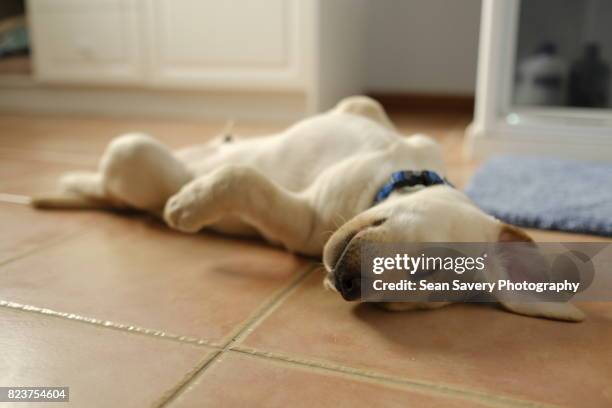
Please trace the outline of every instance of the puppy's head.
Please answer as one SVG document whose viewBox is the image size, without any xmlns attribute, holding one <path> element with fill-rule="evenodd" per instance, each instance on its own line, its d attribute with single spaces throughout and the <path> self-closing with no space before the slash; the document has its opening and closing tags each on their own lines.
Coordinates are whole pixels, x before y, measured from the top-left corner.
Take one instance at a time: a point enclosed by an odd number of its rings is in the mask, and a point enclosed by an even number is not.
<svg viewBox="0 0 612 408">
<path fill-rule="evenodd" d="M 479 243 L 517 241 L 530 242 L 531 238 L 521 230 L 504 224 L 481 211 L 462 192 L 447 186 L 434 186 L 410 194 L 393 196 L 388 200 L 375 206 L 351 219 L 334 233 L 326 244 L 323 253 L 323 263 L 328 273 L 324 282 L 325 286 L 338 292 L 346 300 L 358 300 L 361 296 L 361 251 L 364 243 L 412 243 L 453 242 L 458 243 L 475 242 Z M 520 305 L 501 303 L 506 309 L 521 314 L 576 321 L 583 318 L 582 313 L 570 304 L 555 303 Z M 502 269 L 497 271 L 497 278 L 502 278 L 506 271 Z"/>
</svg>

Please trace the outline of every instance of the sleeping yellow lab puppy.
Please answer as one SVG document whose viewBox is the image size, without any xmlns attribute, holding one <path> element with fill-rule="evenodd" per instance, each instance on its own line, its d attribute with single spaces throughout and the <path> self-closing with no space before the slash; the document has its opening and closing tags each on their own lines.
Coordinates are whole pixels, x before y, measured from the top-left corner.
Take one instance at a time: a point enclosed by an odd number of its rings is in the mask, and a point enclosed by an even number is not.
<svg viewBox="0 0 612 408">
<path fill-rule="evenodd" d="M 326 283 L 350 301 L 355 297 L 360 264 L 356 259 L 360 242 L 485 242 L 530 240 L 526 234 L 487 215 L 474 206 L 464 194 L 444 182 L 445 171 L 439 147 L 433 140 L 423 135 L 403 136 L 398 133 L 379 104 L 368 97 L 351 97 L 342 101 L 331 111 L 302 121 L 278 134 L 238 141 L 231 135 L 225 135 L 204 145 L 173 152 L 148 135 L 129 134 L 118 137 L 109 144 L 96 173 L 70 173 L 61 178 L 59 194 L 32 199 L 33 205 L 42 208 L 135 208 L 163 217 L 169 227 L 188 233 L 194 233 L 206 228 L 224 233 L 245 236 L 260 236 L 271 243 L 301 254 L 322 257 L 328 273 Z M 579 310 L 567 303 L 515 303 L 501 302 L 506 309 L 521 314 L 579 322 L 584 317 Z M 424 179 L 420 189 L 385 189 L 392 174 L 412 169 Z M 441 307 L 446 303 L 407 303 L 384 303 L 389 310 Z"/>
</svg>

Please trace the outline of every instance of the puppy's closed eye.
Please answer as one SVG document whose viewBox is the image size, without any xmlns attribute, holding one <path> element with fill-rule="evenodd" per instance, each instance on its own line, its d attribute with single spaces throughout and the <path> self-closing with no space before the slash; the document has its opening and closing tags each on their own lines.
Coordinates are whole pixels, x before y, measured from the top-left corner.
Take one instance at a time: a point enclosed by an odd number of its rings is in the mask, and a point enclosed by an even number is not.
<svg viewBox="0 0 612 408">
<path fill-rule="evenodd" d="M 387 220 L 386 218 L 382 218 L 382 219 L 377 220 L 372 223 L 371 226 L 372 227 L 377 227 L 385 223 Z"/>
</svg>

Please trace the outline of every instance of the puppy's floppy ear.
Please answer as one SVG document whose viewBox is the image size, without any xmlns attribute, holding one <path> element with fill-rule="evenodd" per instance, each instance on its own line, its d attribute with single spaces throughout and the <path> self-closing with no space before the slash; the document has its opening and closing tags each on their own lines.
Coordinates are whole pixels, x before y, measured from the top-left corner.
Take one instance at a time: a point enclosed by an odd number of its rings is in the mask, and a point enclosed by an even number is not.
<svg viewBox="0 0 612 408">
<path fill-rule="evenodd" d="M 584 313 L 579 309 L 570 303 L 554 302 L 535 302 L 527 303 L 505 302 L 500 302 L 503 308 L 514 313 L 533 317 L 537 317 L 570 322 L 582 322 L 585 318 Z"/>
<path fill-rule="evenodd" d="M 511 225 L 506 224 L 502 224 L 500 231 L 498 235 L 498 242 L 535 242 L 527 233 L 520 229 Z"/>
<path fill-rule="evenodd" d="M 548 280 L 546 260 L 538 251 L 538 247 L 530 236 L 523 231 L 513 226 L 502 224 L 498 236 L 498 255 L 501 261 L 495 269 L 496 279 L 507 279 L 514 282 L 542 282 Z M 569 303 L 563 302 L 546 302 L 536 301 L 514 302 L 499 298 L 500 305 L 507 310 L 522 315 L 574 322 L 584 321 L 585 316 L 582 311 Z M 523 245 L 516 246 L 510 245 L 504 245 L 504 243 L 522 243 Z"/>
</svg>

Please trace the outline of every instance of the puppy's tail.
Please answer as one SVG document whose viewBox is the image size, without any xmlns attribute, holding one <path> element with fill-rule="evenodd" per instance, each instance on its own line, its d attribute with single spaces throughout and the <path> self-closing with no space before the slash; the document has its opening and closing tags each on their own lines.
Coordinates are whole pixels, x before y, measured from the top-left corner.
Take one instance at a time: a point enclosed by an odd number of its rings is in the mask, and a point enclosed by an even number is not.
<svg viewBox="0 0 612 408">
<path fill-rule="evenodd" d="M 118 201 L 110 198 L 104 191 L 101 174 L 92 172 L 72 172 L 63 175 L 59 181 L 58 191 L 33 197 L 30 200 L 30 205 L 36 208 L 43 209 L 103 209 L 120 208 L 122 207 Z"/>
<path fill-rule="evenodd" d="M 117 207 L 106 201 L 101 199 L 87 197 L 76 194 L 66 193 L 53 193 L 30 197 L 29 204 L 35 208 L 40 209 L 81 209 L 85 210 L 90 209 L 109 209 Z"/>
</svg>

